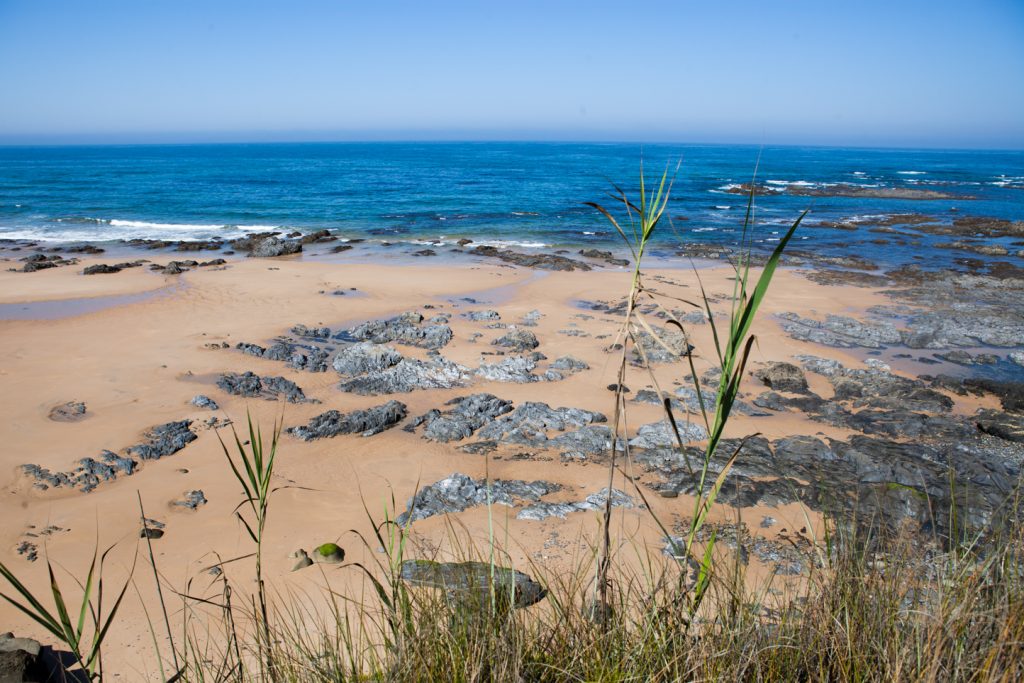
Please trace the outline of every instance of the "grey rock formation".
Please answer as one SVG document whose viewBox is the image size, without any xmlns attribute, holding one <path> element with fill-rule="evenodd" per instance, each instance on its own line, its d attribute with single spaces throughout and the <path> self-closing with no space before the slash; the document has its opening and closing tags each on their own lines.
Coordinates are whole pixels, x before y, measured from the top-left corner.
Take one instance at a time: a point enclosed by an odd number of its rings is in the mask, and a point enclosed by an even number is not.
<svg viewBox="0 0 1024 683">
<path fill-rule="evenodd" d="M 298 253 L 302 251 L 302 243 L 296 240 L 285 240 L 273 236 L 262 239 L 254 244 L 248 254 L 251 257 L 276 257 Z"/>
<path fill-rule="evenodd" d="M 403 356 L 393 348 L 389 346 L 367 342 L 362 342 L 344 348 L 335 355 L 332 366 L 341 375 L 347 377 L 355 377 L 363 374 L 381 372 L 394 366 L 403 360 Z"/>
<path fill-rule="evenodd" d="M 422 325 L 423 316 L 415 312 L 408 312 L 396 317 L 386 320 L 369 321 L 350 329 L 347 333 L 356 339 L 381 344 L 390 342 L 430 349 L 440 349 L 450 342 L 453 336 L 451 328 L 446 325 Z"/>
<path fill-rule="evenodd" d="M 782 329 L 794 339 L 817 343 L 827 346 L 843 348 L 861 347 L 879 349 L 889 345 L 900 344 L 903 340 L 899 331 L 891 323 L 867 323 L 849 317 L 829 314 L 822 322 L 808 318 L 804 318 L 795 313 L 782 313 L 778 316 L 782 321 Z"/>
<path fill-rule="evenodd" d="M 271 376 L 258 377 L 255 373 L 250 371 L 243 373 L 223 373 L 217 381 L 217 386 L 229 394 L 247 397 L 257 397 L 269 400 L 276 400 L 280 397 L 291 403 L 300 403 L 308 400 L 299 386 L 283 377 Z"/>
<path fill-rule="evenodd" d="M 509 330 L 506 334 L 499 338 L 492 341 L 492 345 L 510 349 L 519 352 L 531 351 L 539 346 L 539 342 L 535 334 L 529 330 L 516 328 Z"/>
<path fill-rule="evenodd" d="M 590 495 L 581 501 L 562 503 L 556 503 L 540 501 L 524 507 L 517 515 L 517 519 L 524 520 L 541 521 L 550 517 L 555 517 L 563 519 L 569 514 L 580 511 L 591 511 L 604 509 L 608 498 L 608 489 L 604 488 L 596 493 Z M 612 489 L 611 502 L 613 507 L 633 508 L 635 504 L 632 498 L 618 489 Z"/>
<path fill-rule="evenodd" d="M 432 389 L 449 389 L 463 386 L 468 376 L 469 369 L 441 357 L 436 357 L 429 360 L 424 360 L 404 358 L 394 365 L 383 370 L 358 376 L 342 381 L 338 387 L 343 391 L 363 395 L 380 395 L 396 393 L 407 393 L 415 390 Z"/>
<path fill-rule="evenodd" d="M 331 437 L 341 434 L 349 434 L 358 433 L 365 437 L 377 434 L 393 427 L 407 416 L 407 406 L 400 402 L 392 400 L 384 404 L 367 409 L 341 413 L 336 410 L 329 410 L 313 418 L 307 425 L 290 428 L 285 431 L 305 441 Z"/>
<path fill-rule="evenodd" d="M 490 502 L 510 506 L 522 501 L 531 502 L 537 501 L 543 496 L 558 490 L 560 486 L 548 482 L 538 481 L 529 482 L 518 480 L 493 480 L 489 488 L 486 481 L 473 479 L 463 474 L 456 473 L 431 485 L 421 488 L 409 502 L 407 511 L 399 515 L 396 521 L 401 526 L 436 515 L 460 512 L 468 508 Z"/>
<path fill-rule="evenodd" d="M 461 315 L 471 321 L 497 321 L 501 319 L 499 312 L 494 310 L 480 310 L 478 311 L 471 311 L 463 313 Z"/>
<path fill-rule="evenodd" d="M 205 395 L 200 394 L 195 396 L 191 401 L 191 404 L 199 408 L 215 411 L 219 409 L 219 405 L 212 399 Z"/>
<path fill-rule="evenodd" d="M 198 437 L 190 430 L 191 420 L 182 420 L 167 423 L 153 427 L 145 435 L 147 441 L 128 448 L 126 452 L 137 456 L 143 460 L 149 460 L 158 459 L 176 453 Z"/>
<path fill-rule="evenodd" d="M 636 436 L 629 440 L 629 445 L 634 448 L 649 449 L 672 447 L 677 444 L 676 432 L 666 419 L 660 422 L 643 425 L 638 428 Z M 676 425 L 679 437 L 684 444 L 696 441 L 701 441 L 708 438 L 707 430 L 701 425 L 694 422 L 688 422 L 678 421 Z"/>
<path fill-rule="evenodd" d="M 794 393 L 806 393 L 809 389 L 807 381 L 802 370 L 793 364 L 781 362 L 773 362 L 754 372 L 754 376 L 772 390 Z"/>
<path fill-rule="evenodd" d="M 173 505 L 187 508 L 191 510 L 195 510 L 208 502 L 202 490 L 191 490 L 185 492 L 182 499 L 174 501 Z"/>
<path fill-rule="evenodd" d="M 411 429 L 425 424 L 423 438 L 441 442 L 448 442 L 461 440 L 470 436 L 478 429 L 496 418 L 513 410 L 512 402 L 497 397 L 491 394 L 479 393 L 468 396 L 455 398 L 444 404 L 454 407 L 445 411 L 433 410 L 412 420 L 406 428 Z"/>
</svg>

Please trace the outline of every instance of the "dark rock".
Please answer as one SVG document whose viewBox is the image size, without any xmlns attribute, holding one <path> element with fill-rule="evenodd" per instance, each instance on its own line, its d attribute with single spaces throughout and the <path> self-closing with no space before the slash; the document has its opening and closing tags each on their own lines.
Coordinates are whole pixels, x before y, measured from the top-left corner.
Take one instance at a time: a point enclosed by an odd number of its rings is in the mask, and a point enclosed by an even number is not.
<svg viewBox="0 0 1024 683">
<path fill-rule="evenodd" d="M 354 248 L 351 244 L 341 244 L 335 246 L 331 248 L 330 252 L 334 254 L 344 252 L 350 250 Z"/>
<path fill-rule="evenodd" d="M 127 453 L 136 455 L 143 460 L 149 460 L 158 459 L 176 453 L 198 437 L 190 430 L 191 419 L 171 422 L 156 426 L 145 433 L 147 441 L 128 448 Z"/>
<path fill-rule="evenodd" d="M 675 328 L 665 328 L 654 326 L 653 330 L 657 335 L 657 339 L 645 331 L 641 331 L 636 338 L 636 345 L 632 350 L 632 359 L 635 364 L 643 366 L 647 363 L 668 363 L 680 360 L 692 351 L 694 347 L 688 343 L 684 334 Z"/>
<path fill-rule="evenodd" d="M 122 268 L 116 265 L 100 264 L 95 264 L 97 265 L 87 266 L 83 271 L 83 275 L 104 274 L 111 274 L 120 272 Z"/>
<path fill-rule="evenodd" d="M 575 372 L 589 369 L 590 367 L 586 362 L 571 356 L 562 356 L 553 361 L 550 365 L 551 369 L 571 372 Z"/>
<path fill-rule="evenodd" d="M 212 399 L 204 395 L 196 395 L 191 401 L 192 405 L 201 408 L 215 411 L 219 409 L 218 404 Z"/>
<path fill-rule="evenodd" d="M 608 489 L 604 488 L 580 501 L 564 503 L 555 503 L 540 501 L 526 506 L 515 517 L 520 520 L 542 521 L 551 517 L 565 519 L 568 514 L 581 511 L 592 511 L 604 509 L 608 499 Z M 618 489 L 612 489 L 611 500 L 612 507 L 634 508 L 635 504 L 632 498 Z"/>
<path fill-rule="evenodd" d="M 159 539 L 163 537 L 165 533 L 164 530 L 147 526 L 145 526 L 140 531 L 139 538 L 150 539 Z"/>
<path fill-rule="evenodd" d="M 599 250 L 597 249 L 591 248 L 581 250 L 577 253 L 587 258 L 600 259 L 608 259 L 613 257 L 612 252 Z"/>
<path fill-rule="evenodd" d="M 587 271 L 591 270 L 590 266 L 585 263 L 561 256 L 550 254 L 528 254 L 487 246 L 477 246 L 469 251 L 473 255 L 496 258 L 506 262 L 525 267 L 559 271 L 571 271 L 577 269 Z"/>
<path fill-rule="evenodd" d="M 448 389 L 463 386 L 468 374 L 468 369 L 439 356 L 428 360 L 410 359 L 404 358 L 392 366 L 379 371 L 374 371 L 342 381 L 338 386 L 342 391 L 364 395 L 378 395 L 396 393 L 407 393 L 415 390 L 432 389 Z"/>
<path fill-rule="evenodd" d="M 492 341 L 492 345 L 511 349 L 518 352 L 529 351 L 538 347 L 539 343 L 535 334 L 529 330 L 519 329 L 512 329 L 501 337 Z"/>
<path fill-rule="evenodd" d="M 869 324 L 849 317 L 828 314 L 823 322 L 803 317 L 793 313 L 782 313 L 777 316 L 783 320 L 782 327 L 785 332 L 795 339 L 803 341 L 808 341 L 828 346 L 844 348 L 862 347 L 869 348 L 884 348 L 888 345 L 898 344 L 903 341 L 901 334 L 894 326 L 888 323 Z"/>
<path fill-rule="evenodd" d="M 1024 443 L 1024 416 L 987 409 L 980 412 L 975 419 L 978 428 L 983 432 L 1008 441 Z"/>
<path fill-rule="evenodd" d="M 331 332 L 330 328 L 324 327 L 309 327 L 305 325 L 299 324 L 291 327 L 291 333 L 300 337 L 307 337 L 315 339 L 327 339 L 331 336 Z"/>
<path fill-rule="evenodd" d="M 173 505 L 187 508 L 191 510 L 195 510 L 208 502 L 202 490 L 191 490 L 184 493 L 182 499 L 174 501 Z"/>
<path fill-rule="evenodd" d="M 423 257 L 436 256 L 436 252 L 431 249 L 425 249 L 412 252 L 412 256 Z"/>
<path fill-rule="evenodd" d="M 414 427 L 424 425 L 424 438 L 441 442 L 459 441 L 472 435 L 476 430 L 500 416 L 513 411 L 512 402 L 495 397 L 491 394 L 480 393 L 464 397 L 455 398 L 445 404 L 455 406 L 449 410 L 443 411 L 433 410 L 415 419 L 409 426 Z"/>
<path fill-rule="evenodd" d="M 543 496 L 559 490 L 559 485 L 541 481 L 528 482 L 517 480 L 492 480 L 489 485 L 485 480 L 475 480 L 463 474 L 456 473 L 431 485 L 421 488 L 409 502 L 407 511 L 398 516 L 396 521 L 401 526 L 436 515 L 460 512 L 474 506 L 490 503 L 511 506 L 521 501 L 536 502 Z"/>
<path fill-rule="evenodd" d="M 466 318 L 472 321 L 495 321 L 500 320 L 501 316 L 496 310 L 483 310 L 481 311 L 472 311 L 461 313 L 462 317 Z"/>
<path fill-rule="evenodd" d="M 475 610 L 491 609 L 493 596 L 499 606 L 511 604 L 517 608 L 528 607 L 543 600 L 547 593 L 546 589 L 525 574 L 513 569 L 480 562 L 442 563 L 424 560 L 406 560 L 402 564 L 400 573 L 403 579 L 412 585 L 444 590 L 461 604 L 469 603 Z"/>
<path fill-rule="evenodd" d="M 259 397 L 268 400 L 275 400 L 282 395 L 288 403 L 301 403 L 307 400 L 302 390 L 293 382 L 282 377 L 266 376 L 261 378 L 250 371 L 243 373 L 225 373 L 221 375 L 217 382 L 218 387 L 230 394 L 246 397 Z"/>
<path fill-rule="evenodd" d="M 0 634 L 0 683 L 20 683 L 24 681 L 48 681 L 50 677 L 40 657 L 41 645 L 38 641 L 26 638 L 17 638 L 11 633 Z"/>
<path fill-rule="evenodd" d="M 754 376 L 772 390 L 794 393 L 807 393 L 809 389 L 807 381 L 802 370 L 793 364 L 781 362 L 774 362 L 754 372 Z"/>
<path fill-rule="evenodd" d="M 286 431 L 305 441 L 336 436 L 340 434 L 349 434 L 358 433 L 365 437 L 374 435 L 393 427 L 407 416 L 407 406 L 400 402 L 392 400 L 384 404 L 363 410 L 357 410 L 343 414 L 336 410 L 331 410 L 314 417 L 307 425 L 290 428 Z"/>
<path fill-rule="evenodd" d="M 391 342 L 430 349 L 441 349 L 452 339 L 452 329 L 446 325 L 421 325 L 424 316 L 414 312 L 408 312 L 400 316 L 384 321 L 369 321 L 347 331 L 353 338 L 379 344 Z"/>
<path fill-rule="evenodd" d="M 253 244 L 248 256 L 266 258 L 294 254 L 302 251 L 302 246 L 301 242 L 294 240 L 284 240 L 271 236 L 263 239 Z"/>
</svg>

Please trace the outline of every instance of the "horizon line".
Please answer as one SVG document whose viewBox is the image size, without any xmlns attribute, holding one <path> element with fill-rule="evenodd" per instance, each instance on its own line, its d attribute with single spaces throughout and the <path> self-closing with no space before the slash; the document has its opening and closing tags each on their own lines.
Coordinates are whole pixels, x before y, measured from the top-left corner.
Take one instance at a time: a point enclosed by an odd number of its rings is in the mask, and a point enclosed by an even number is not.
<svg viewBox="0 0 1024 683">
<path fill-rule="evenodd" d="M 130 141 L 126 142 L 104 141 L 17 142 L 5 141 L 0 135 L 0 149 L 87 147 L 102 148 L 214 146 L 247 145 L 394 144 L 509 144 L 588 145 L 637 145 L 728 146 L 763 148 L 801 148 L 867 150 L 896 150 L 982 152 L 1024 152 L 1024 146 L 1012 147 L 959 145 L 887 144 L 853 144 L 780 142 L 776 143 L 740 141 L 709 141 L 652 139 L 648 140 L 618 139 L 551 138 L 547 139 L 509 138 L 498 137 L 490 138 L 347 138 L 339 139 L 321 138 L 299 139 L 230 139 L 159 141 Z M 167 133 L 162 135 L 171 136 L 175 133 Z"/>
</svg>

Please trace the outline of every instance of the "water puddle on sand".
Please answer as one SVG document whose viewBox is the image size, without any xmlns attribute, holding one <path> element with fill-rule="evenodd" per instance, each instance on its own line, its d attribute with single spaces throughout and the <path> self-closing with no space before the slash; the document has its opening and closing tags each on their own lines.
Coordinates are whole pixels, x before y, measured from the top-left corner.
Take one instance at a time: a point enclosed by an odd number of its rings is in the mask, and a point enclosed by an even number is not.
<svg viewBox="0 0 1024 683">
<path fill-rule="evenodd" d="M 13 320 L 53 320 L 83 315 L 118 306 L 133 304 L 170 295 L 184 288 L 184 282 L 175 284 L 144 292 L 119 295 L 14 303 L 0 303 L 0 321 Z"/>
</svg>

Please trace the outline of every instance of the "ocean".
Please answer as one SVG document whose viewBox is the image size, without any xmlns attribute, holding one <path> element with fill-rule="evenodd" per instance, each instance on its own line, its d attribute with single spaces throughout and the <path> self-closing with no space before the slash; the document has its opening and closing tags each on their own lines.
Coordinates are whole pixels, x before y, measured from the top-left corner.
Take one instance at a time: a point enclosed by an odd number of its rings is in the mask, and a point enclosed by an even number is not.
<svg viewBox="0 0 1024 683">
<path fill-rule="evenodd" d="M 755 177 L 771 194 L 757 198 L 753 242 L 768 248 L 805 208 L 811 212 L 797 237 L 800 247 L 827 256 L 857 255 L 881 264 L 916 262 L 935 267 L 946 267 L 965 254 L 935 245 L 950 241 L 948 236 L 918 236 L 909 249 L 868 230 L 836 229 L 828 225 L 899 213 L 926 214 L 940 224 L 961 216 L 982 216 L 1014 220 L 1024 219 L 1024 152 L 860 149 L 664 144 L 496 143 L 271 143 L 250 144 L 124 146 L 0 147 L 0 239 L 46 242 L 102 242 L 133 239 L 186 240 L 234 237 L 251 231 L 329 229 L 344 237 L 369 240 L 447 243 L 464 237 L 482 243 L 529 249 L 590 246 L 606 249 L 620 244 L 617 234 L 586 201 L 615 205 L 607 194 L 615 184 L 635 193 L 641 159 L 651 180 L 680 163 L 673 187 L 669 216 L 657 244 L 668 254 L 681 242 L 734 243 L 740 238 L 747 197 L 728 191 Z M 933 191 L 942 198 L 916 199 L 829 196 L 833 189 L 858 186 L 869 191 L 885 188 Z M 987 240 L 1007 246 L 1011 256 L 1023 247 L 1009 237 Z"/>
</svg>

